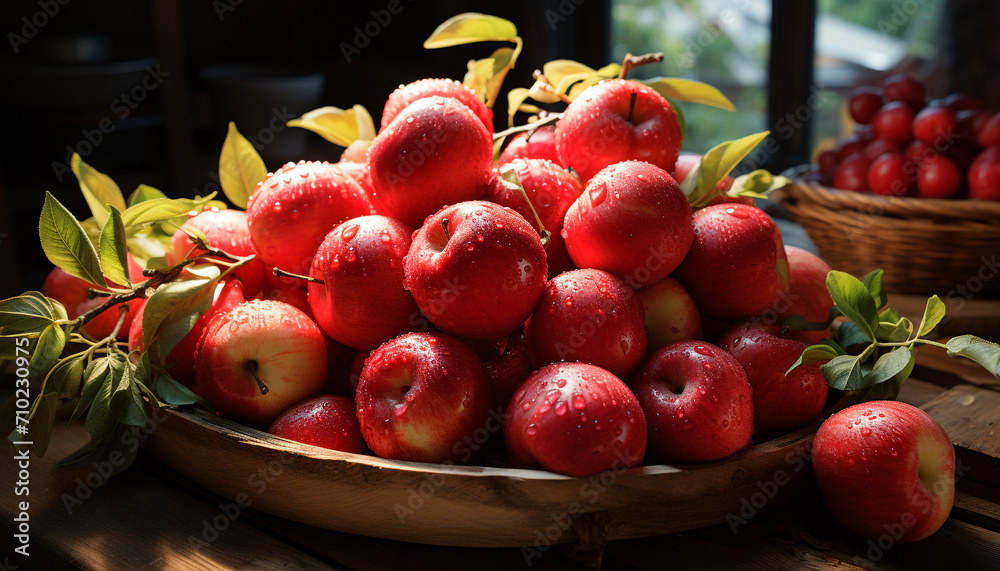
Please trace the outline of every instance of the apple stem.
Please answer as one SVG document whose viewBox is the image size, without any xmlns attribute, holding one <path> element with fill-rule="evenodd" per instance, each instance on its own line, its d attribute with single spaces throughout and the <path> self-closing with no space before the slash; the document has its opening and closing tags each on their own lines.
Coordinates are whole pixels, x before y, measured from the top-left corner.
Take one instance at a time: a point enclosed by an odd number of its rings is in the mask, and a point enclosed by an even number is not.
<svg viewBox="0 0 1000 571">
<path fill-rule="evenodd" d="M 275 267 L 272 270 L 273 275 L 280 277 L 285 277 L 297 279 L 305 281 L 312 283 L 325 284 L 324 280 L 317 278 L 306 276 L 285 271 Z"/>
<path fill-rule="evenodd" d="M 629 110 L 627 119 L 629 123 L 632 123 L 632 117 L 637 99 L 638 94 L 635 92 L 631 92 L 630 97 Z"/>
<path fill-rule="evenodd" d="M 447 240 L 450 240 L 450 236 L 448 227 L 449 225 L 449 219 L 447 218 L 443 218 L 441 222 L 441 225 L 444 232 Z"/>
<path fill-rule="evenodd" d="M 630 53 L 627 53 L 624 59 L 619 77 L 619 79 L 626 79 L 628 75 L 634 67 L 653 63 L 662 62 L 664 58 L 663 52 L 656 52 L 647 54 L 639 56 L 634 56 Z"/>
<path fill-rule="evenodd" d="M 250 361 L 248 364 L 252 375 L 256 382 L 261 395 L 265 395 L 269 392 L 269 388 L 261 379 L 258 374 L 258 365 L 256 361 Z"/>
</svg>

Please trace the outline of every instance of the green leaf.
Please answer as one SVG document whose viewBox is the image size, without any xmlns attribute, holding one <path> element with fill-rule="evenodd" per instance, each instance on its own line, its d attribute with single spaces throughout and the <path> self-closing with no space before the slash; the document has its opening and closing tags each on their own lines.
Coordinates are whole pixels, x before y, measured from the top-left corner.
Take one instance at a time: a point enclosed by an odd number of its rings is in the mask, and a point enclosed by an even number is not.
<svg viewBox="0 0 1000 571">
<path fill-rule="evenodd" d="M 907 347 L 898 347 L 880 356 L 871 371 L 862 379 L 862 387 L 857 388 L 866 388 L 890 380 L 907 368 L 911 361 L 914 357 L 911 349 Z"/>
<path fill-rule="evenodd" d="M 875 300 L 865 285 L 855 277 L 845 272 L 831 270 L 827 275 L 826 284 L 836 307 L 840 312 L 864 332 L 868 339 L 874 341 L 876 338 L 875 333 L 879 320 L 878 311 Z"/>
<path fill-rule="evenodd" d="M 880 321 L 876 330 L 876 337 L 881 341 L 893 343 L 900 343 L 908 340 L 913 332 L 913 325 L 911 321 L 905 318 L 900 318 L 894 323 L 888 323 L 884 321 Z"/>
<path fill-rule="evenodd" d="M 171 405 L 191 405 L 206 402 L 201 398 L 184 386 L 168 376 L 164 375 L 159 375 L 156 381 L 155 388 L 155 392 L 161 400 Z"/>
<path fill-rule="evenodd" d="M 118 421 L 129 426 L 140 426 L 145 425 L 148 419 L 145 408 L 145 404 L 141 397 L 141 392 L 136 378 L 134 365 L 126 358 L 121 381 L 112 395 L 111 409 Z"/>
<path fill-rule="evenodd" d="M 674 100 L 668 97 L 665 97 L 675 112 L 677 116 L 681 134 L 681 140 L 686 139 L 687 124 L 685 115 L 680 105 Z"/>
<path fill-rule="evenodd" d="M 946 307 L 936 294 L 927 300 L 925 308 L 918 331 L 917 337 L 923 337 L 929 334 L 941 321 L 945 315 L 946 311 Z"/>
<path fill-rule="evenodd" d="M 759 169 L 735 178 L 732 185 L 726 194 L 730 196 L 747 196 L 755 198 L 767 198 L 767 194 L 785 186 L 790 182 L 790 179 L 782 176 L 776 176 L 764 169 Z"/>
<path fill-rule="evenodd" d="M 60 326 L 55 324 L 51 324 L 44 329 L 39 337 L 33 353 L 31 357 L 28 369 L 29 376 L 33 377 L 47 371 L 58 361 L 64 347 L 66 338 L 64 329 Z"/>
<path fill-rule="evenodd" d="M 872 341 L 863 330 L 852 322 L 845 322 L 840 325 L 838 332 L 838 340 L 841 346 L 848 350 L 853 352 L 854 348 L 858 346 L 868 346 Z"/>
<path fill-rule="evenodd" d="M 55 392 L 48 392 L 40 395 L 36 398 L 29 413 L 28 421 L 29 431 L 27 436 L 24 440 L 33 442 L 32 447 L 32 452 L 42 458 L 47 449 L 56 417 L 56 411 L 58 407 L 58 398 Z"/>
<path fill-rule="evenodd" d="M 708 84 L 688 79 L 657 77 L 642 82 L 648 86 L 654 89 L 664 97 L 680 101 L 685 101 L 707 105 L 730 111 L 736 111 L 734 104 L 716 88 Z"/>
<path fill-rule="evenodd" d="M 963 335 L 950 339 L 946 344 L 949 356 L 963 356 L 976 362 L 996 377 L 1000 377 L 1000 345 L 973 335 Z"/>
<path fill-rule="evenodd" d="M 102 270 L 108 279 L 124 287 L 131 288 L 131 282 L 128 272 L 127 253 L 125 231 L 121 214 L 113 205 L 110 209 L 108 220 L 101 233 L 99 255 Z"/>
<path fill-rule="evenodd" d="M 879 319 L 881 323 L 886 323 L 894 325 L 900 321 L 900 317 L 897 311 L 893 308 L 889 307 L 890 308 L 886 308 L 879 313 Z"/>
<path fill-rule="evenodd" d="M 558 59 L 547 62 L 543 65 L 542 70 L 543 74 L 553 86 L 559 86 L 568 77 L 588 76 L 597 72 L 594 69 L 584 64 L 572 60 L 564 59 Z"/>
<path fill-rule="evenodd" d="M 521 107 L 524 102 L 529 98 L 530 92 L 529 88 L 513 88 L 508 93 L 508 127 L 513 127 L 514 117 Z"/>
<path fill-rule="evenodd" d="M 830 327 L 835 318 L 841 315 L 839 311 L 833 306 L 829 311 L 827 320 L 823 322 L 812 322 L 807 320 L 804 316 L 798 315 L 792 315 L 785 320 L 782 325 L 783 327 L 793 331 L 821 331 Z"/>
<path fill-rule="evenodd" d="M 60 399 L 68 400 L 76 397 L 80 392 L 80 387 L 84 371 L 84 354 L 65 359 L 56 364 L 52 369 L 49 375 L 46 385 L 46 389 L 56 393 Z"/>
<path fill-rule="evenodd" d="M 862 282 L 869 291 L 871 296 L 874 300 L 878 309 L 882 309 L 886 304 L 888 300 L 883 284 L 883 270 L 879 269 L 871 272 L 862 278 Z"/>
<path fill-rule="evenodd" d="M 168 198 L 163 192 L 156 188 L 145 184 L 139 184 L 138 186 L 129 197 L 127 201 L 127 207 L 130 208 L 136 205 L 150 200 Z"/>
<path fill-rule="evenodd" d="M 693 170 L 687 174 L 687 178 L 691 178 L 697 174 L 695 190 L 687 196 L 693 206 L 698 207 L 713 196 L 717 185 L 747 156 L 752 152 L 755 147 L 769 135 L 770 131 L 764 131 L 735 140 L 722 143 L 712 149 L 702 157 L 697 173 Z"/>
<path fill-rule="evenodd" d="M 71 454 L 57 462 L 56 466 L 63 467 L 68 467 L 86 460 L 98 454 L 106 448 L 111 441 L 111 437 L 109 436 L 104 439 L 99 441 L 93 439 Z"/>
<path fill-rule="evenodd" d="M 516 26 L 511 22 L 502 18 L 479 13 L 468 12 L 460 14 L 448 19 L 437 28 L 423 44 L 424 49 L 433 49 L 486 41 L 513 41 L 518 38 Z"/>
<path fill-rule="evenodd" d="M 372 141 L 375 137 L 376 131 L 374 121 L 365 107 L 361 105 L 355 105 L 350 109 L 342 109 L 331 106 L 322 107 L 309 112 L 296 119 L 287 122 L 287 126 L 301 128 L 314 132 L 335 145 L 346 147 L 358 140 Z"/>
<path fill-rule="evenodd" d="M 497 49 L 489 58 L 469 61 L 468 70 L 464 78 L 463 83 L 475 92 L 478 98 L 483 101 L 488 108 L 492 108 L 500 91 L 502 83 L 510 69 L 513 67 L 514 49 L 507 47 Z"/>
<path fill-rule="evenodd" d="M 40 332 L 54 321 L 55 317 L 54 311 L 49 299 L 39 292 L 35 291 L 30 291 L 21 295 L 0 301 L 0 335 L 7 336 L 14 336 L 30 332 Z"/>
<path fill-rule="evenodd" d="M 106 380 L 102 385 L 95 396 L 87 414 L 86 425 L 91 438 L 100 440 L 113 430 L 117 421 L 112 405 L 112 397 L 125 375 L 126 365 L 125 360 L 118 352 L 108 356 L 109 369 Z"/>
<path fill-rule="evenodd" d="M 163 364 L 171 348 L 190 330 L 192 323 L 190 316 L 195 313 L 203 313 L 211 303 L 215 282 L 215 278 L 195 278 L 165 284 L 159 287 L 148 300 L 144 310 L 142 328 L 144 336 L 144 344 L 152 362 L 156 364 Z M 186 325 L 187 331 L 181 332 Z"/>
<path fill-rule="evenodd" d="M 267 177 L 267 169 L 263 161 L 251 143 L 239 133 L 234 123 L 230 121 L 228 132 L 220 155 L 219 170 L 220 184 L 227 198 L 235 205 L 243 209 L 247 208 L 248 198 L 253 194 L 256 184 Z"/>
<path fill-rule="evenodd" d="M 859 356 L 847 355 L 842 355 L 834 358 L 825 364 L 821 366 L 821 371 L 830 387 L 839 390 L 853 390 L 861 385 L 862 377 L 861 366 L 866 355 L 857 355 Z"/>
<path fill-rule="evenodd" d="M 74 153 L 71 160 L 71 168 L 77 178 L 81 190 L 98 226 L 103 227 L 108 217 L 108 204 L 122 211 L 126 209 L 125 200 L 119 187 L 110 177 L 94 169 L 82 160 L 78 153 Z"/>
<path fill-rule="evenodd" d="M 110 382 L 111 377 L 110 360 L 106 358 L 101 358 L 93 359 L 86 368 L 84 375 L 85 380 L 81 393 L 81 397 L 69 420 L 68 425 L 74 424 L 90 407 L 98 394 L 106 383 Z"/>
<path fill-rule="evenodd" d="M 128 231 L 133 232 L 148 225 L 165 221 L 182 216 L 186 217 L 190 212 L 198 212 L 216 196 L 215 192 L 205 197 L 193 199 L 152 198 L 129 207 L 122 215 L 122 222 Z"/>
<path fill-rule="evenodd" d="M 792 366 L 784 373 L 786 375 L 799 366 L 815 363 L 820 361 L 831 360 L 844 354 L 840 348 L 825 344 L 817 344 L 805 348 L 802 353 Z"/>
<path fill-rule="evenodd" d="M 68 273 L 99 287 L 107 287 L 105 282 L 96 250 L 78 221 L 73 216 L 52 194 L 46 191 L 46 196 L 43 206 L 39 224 L 39 231 L 43 250 L 50 261 Z"/>
</svg>

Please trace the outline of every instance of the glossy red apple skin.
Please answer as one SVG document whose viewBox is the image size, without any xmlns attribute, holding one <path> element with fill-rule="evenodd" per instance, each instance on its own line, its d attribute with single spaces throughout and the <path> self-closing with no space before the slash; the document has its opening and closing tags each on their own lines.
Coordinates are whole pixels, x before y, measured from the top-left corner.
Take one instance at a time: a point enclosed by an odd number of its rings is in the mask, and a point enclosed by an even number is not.
<svg viewBox="0 0 1000 571">
<path fill-rule="evenodd" d="M 354 401 L 340 395 L 321 395 L 297 404 L 286 410 L 273 421 L 267 432 L 279 437 L 310 445 L 351 453 L 364 454 L 367 448 L 361 434 Z"/>
<path fill-rule="evenodd" d="M 376 196 L 388 213 L 416 227 L 420 226 L 425 218 L 447 205 L 479 198 L 484 192 L 492 168 L 492 140 L 490 134 L 473 112 L 459 101 L 451 98 L 435 96 L 419 100 L 407 107 L 375 138 L 369 150 L 368 163 Z"/>
<path fill-rule="evenodd" d="M 196 349 L 201 336 L 210 321 L 217 315 L 226 313 L 246 301 L 242 280 L 232 279 L 223 284 L 219 284 L 212 304 L 207 311 L 196 320 L 190 332 L 181 339 L 168 354 L 164 364 L 171 377 L 186 386 L 191 387 L 195 382 L 194 366 Z M 143 320 L 145 305 L 142 306 L 132 322 L 128 337 L 128 351 L 144 351 Z"/>
<path fill-rule="evenodd" d="M 518 158 L 523 159 L 533 159 L 548 160 L 561 166 L 555 142 L 555 125 L 549 124 L 538 128 L 533 131 L 517 133 L 509 142 L 497 160 L 497 164 L 501 166 L 509 163 Z"/>
<path fill-rule="evenodd" d="M 561 164 L 576 170 L 585 182 L 607 166 L 626 160 L 639 160 L 648 162 L 668 172 L 672 172 L 678 156 L 682 138 L 676 113 L 668 102 L 656 91 L 636 81 L 612 79 L 591 86 L 569 105 L 555 127 L 556 145 Z"/>
<path fill-rule="evenodd" d="M 740 204 L 723 204 L 707 207 L 696 212 L 693 218 L 695 237 L 687 256 L 673 275 L 693 297 L 702 314 L 715 320 L 732 321 L 761 314 L 774 307 L 788 293 L 789 281 L 788 264 L 780 232 L 774 221 L 760 209 Z"/>
<path fill-rule="evenodd" d="M 758 437 L 769 438 L 786 434 L 815 422 L 823 412 L 828 391 L 828 385 L 820 369 L 822 362 L 799 366 L 786 375 L 786 371 L 793 365 L 808 345 L 805 339 L 794 334 L 781 336 L 781 325 L 765 325 L 751 321 L 745 321 L 734 326 L 722 335 L 719 340 L 720 346 L 733 355 L 743 368 L 753 390 L 754 426 Z"/>
<path fill-rule="evenodd" d="M 183 229 L 193 229 L 201 231 L 208 239 L 209 245 L 237 256 L 257 255 L 258 253 L 251 240 L 246 213 L 242 211 L 229 209 L 207 209 L 188 219 L 175 233 L 171 239 L 166 255 L 167 265 L 175 265 L 187 258 L 194 257 L 205 252 L 196 247 Z M 234 272 L 243 283 L 244 290 L 247 296 L 253 298 L 261 290 L 264 280 L 264 264 L 259 256 Z"/>
<path fill-rule="evenodd" d="M 639 290 L 638 294 L 643 305 L 645 324 L 647 335 L 647 351 L 651 352 L 679 341 L 702 339 L 703 335 L 701 316 L 693 299 L 678 281 L 668 276 L 657 282 Z"/>
<path fill-rule="evenodd" d="M 309 275 L 325 283 L 308 283 L 308 298 L 317 322 L 328 336 L 350 347 L 361 350 L 371 350 L 398 334 L 413 330 L 418 310 L 412 296 L 403 287 L 404 259 L 409 249 L 414 228 L 397 219 L 374 215 L 351 219 L 334 228 L 317 250 Z"/>
<path fill-rule="evenodd" d="M 886 535 L 896 544 L 920 540 L 935 532 L 947 519 L 954 501 L 955 467 L 955 450 L 947 434 L 929 415 L 913 406 L 894 401 L 872 401 L 852 406 L 831 416 L 818 430 L 812 446 L 812 463 L 817 482 L 828 510 L 841 525 L 858 535 L 875 540 Z"/>
<path fill-rule="evenodd" d="M 720 348 L 702 341 L 681 341 L 653 352 L 629 383 L 642 407 L 648 426 L 648 457 L 652 462 L 675 463 L 708 462 L 723 459 L 749 446 L 754 432 L 753 419 L 752 391 L 742 367 L 732 356 Z"/>
<path fill-rule="evenodd" d="M 363 435 L 370 449 L 382 458 L 440 463 L 456 461 L 461 458 L 462 442 L 485 424 L 492 396 L 490 386 L 482 363 L 472 350 L 458 339 L 448 335 L 433 333 L 409 333 L 387 342 L 374 351 L 365 363 L 357 389 L 357 413 Z"/>
<path fill-rule="evenodd" d="M 646 450 L 646 422 L 637 399 L 622 381 L 603 368 L 583 363 L 556 363 L 541 368 L 530 375 L 509 403 L 504 421 L 504 440 L 512 462 L 517 466 L 542 468 L 549 471 L 575 476 L 587 476 L 606 470 L 623 470 L 641 464 Z"/>
<path fill-rule="evenodd" d="M 583 191 L 582 183 L 576 175 L 564 169 L 557 164 L 544 159 L 514 159 L 509 164 L 516 172 L 519 180 L 546 230 L 550 233 L 549 242 L 545 246 L 549 277 L 576 268 L 569 256 L 561 233 L 566 212 Z M 520 214 L 534 227 L 538 229 L 535 217 L 522 195 L 505 187 L 494 178 L 488 186 L 483 199 L 511 208 Z M 494 175 L 499 178 L 499 171 Z"/>
<path fill-rule="evenodd" d="M 254 300 L 237 306 L 228 312 L 214 316 L 200 338 L 195 355 L 195 383 L 193 391 L 210 403 L 221 416 L 254 427 L 266 427 L 282 412 L 294 404 L 319 393 L 327 377 L 327 353 L 321 329 L 307 316 L 290 305 L 270 300 Z M 253 376 L 251 363 L 255 363 L 258 375 L 269 389 L 263 395 Z"/>
<path fill-rule="evenodd" d="M 578 361 L 593 364 L 603 368 L 620 378 L 627 378 L 637 369 L 646 353 L 647 343 L 642 303 L 635 291 L 619 278 L 609 273 L 591 269 L 582 269 L 564 273 L 550 280 L 536 309 L 525 325 L 526 338 L 532 363 L 536 367 L 563 361 Z"/>
<path fill-rule="evenodd" d="M 261 293 L 261 299 L 268 299 L 287 303 L 306 313 L 309 317 L 315 319 L 308 298 L 308 282 L 297 278 L 280 277 L 273 274 L 273 267 L 265 265 L 264 276 L 264 283 Z"/>
<path fill-rule="evenodd" d="M 371 214 L 374 210 L 362 187 L 337 164 L 301 161 L 287 164 L 260 182 L 249 200 L 247 219 L 252 241 L 260 257 L 267 265 L 298 274 L 306 275 L 316 250 L 333 227 L 350 218 Z"/>
<path fill-rule="evenodd" d="M 421 311 L 435 326 L 450 334 L 484 340 L 499 340 L 521 326 L 536 306 L 545 287 L 547 272 L 546 256 L 537 231 L 521 216 L 511 209 L 486 201 L 469 201 L 446 207 L 429 218 L 414 237 L 405 262 L 405 283 Z"/>
<path fill-rule="evenodd" d="M 493 133 L 493 113 L 477 96 L 474 90 L 456 80 L 435 78 L 428 78 L 419 80 L 406 85 L 400 85 L 389 97 L 384 107 L 381 119 L 381 129 L 387 128 L 396 117 L 407 107 L 418 100 L 429 97 L 438 96 L 453 98 L 468 107 L 480 120 L 489 133 Z"/>
<path fill-rule="evenodd" d="M 90 310 L 108 302 L 108 297 L 95 297 L 91 299 L 89 295 L 91 284 L 66 272 L 59 267 L 55 267 L 50 271 L 42 285 L 41 294 L 60 302 L 65 308 L 69 319 L 74 319 Z M 111 308 L 99 314 L 80 328 L 83 332 L 98 340 L 110 336 L 117 324 L 120 314 L 118 308 Z M 145 303 L 142 298 L 127 303 L 128 309 L 117 339 L 126 340 L 132 323 Z M 127 262 L 130 281 L 134 284 L 141 284 L 147 280 L 137 262 L 128 253 Z"/>
<path fill-rule="evenodd" d="M 608 166 L 589 180 L 583 193 L 568 209 L 565 216 L 563 234 L 570 257 L 578 267 L 600 269 L 619 276 L 636 289 L 656 282 L 672 273 L 685 257 L 694 238 L 691 207 L 676 181 L 664 170 L 645 162 L 627 161 Z"/>
<path fill-rule="evenodd" d="M 970 199 L 1000 201 L 1000 144 L 989 147 L 982 151 L 971 164 L 967 172 Z"/>
<path fill-rule="evenodd" d="M 784 245 L 789 271 L 789 292 L 782 307 L 777 308 L 775 324 L 782 325 L 789 316 L 802 315 L 807 321 L 819 323 L 827 321 L 833 302 L 826 284 L 826 277 L 832 269 L 819 257 L 806 250 L 795 246 Z M 818 331 L 800 331 L 799 333 L 813 343 L 817 343 L 829 337 L 830 331 L 829 327 Z"/>
<path fill-rule="evenodd" d="M 493 406 L 498 410 L 504 409 L 514 395 L 517 389 L 533 371 L 523 328 L 520 328 L 507 337 L 488 358 L 482 360 L 492 388 L 493 400 Z"/>
</svg>

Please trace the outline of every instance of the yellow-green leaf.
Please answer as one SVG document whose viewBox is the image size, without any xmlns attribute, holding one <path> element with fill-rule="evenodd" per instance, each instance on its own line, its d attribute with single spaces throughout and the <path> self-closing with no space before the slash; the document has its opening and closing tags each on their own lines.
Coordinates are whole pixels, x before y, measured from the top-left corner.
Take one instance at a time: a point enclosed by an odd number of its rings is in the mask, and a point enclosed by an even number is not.
<svg viewBox="0 0 1000 571">
<path fill-rule="evenodd" d="M 50 301 L 42 293 L 35 291 L 30 291 L 21 295 L 0 301 L 0 335 L 9 336 L 19 336 L 31 332 L 39 332 L 53 322 L 56 317 Z"/>
<path fill-rule="evenodd" d="M 695 205 L 697 200 L 712 193 L 718 183 L 724 179 L 755 147 L 769 135 L 769 130 L 735 140 L 722 143 L 718 145 L 705 154 L 700 162 L 700 171 L 696 191 L 689 197 Z M 689 177 L 694 173 L 689 173 Z"/>
<path fill-rule="evenodd" d="M 478 60 L 469 60 L 466 74 L 463 79 L 463 84 L 475 92 L 477 98 L 485 103 L 487 99 L 487 82 L 493 76 L 495 60 L 492 57 Z"/>
<path fill-rule="evenodd" d="M 448 19 L 437 28 L 424 43 L 423 47 L 427 49 L 433 49 L 478 42 L 489 41 L 514 41 L 517 36 L 516 26 L 508 20 L 494 16 L 479 13 L 469 12 L 460 14 Z"/>
<path fill-rule="evenodd" d="M 565 77 L 574 75 L 583 74 L 589 75 L 595 73 L 595 70 L 581 63 L 571 60 L 563 59 L 559 59 L 545 63 L 542 69 L 543 73 L 552 85 L 558 86 Z"/>
<path fill-rule="evenodd" d="M 213 193 L 205 197 L 194 199 L 180 199 L 156 198 L 138 203 L 128 208 L 121 216 L 124 227 L 130 232 L 134 232 L 148 225 L 186 215 L 192 211 L 198 212 L 206 205 L 211 202 L 216 193 Z"/>
<path fill-rule="evenodd" d="M 54 264 L 68 273 L 100 287 L 106 287 L 97 252 L 86 233 L 73 215 L 47 190 L 39 224 L 39 232 L 42 248 L 47 258 Z"/>
<path fill-rule="evenodd" d="M 167 196 L 161 191 L 151 186 L 144 184 L 140 184 L 136 189 L 129 197 L 127 203 L 129 208 L 143 202 L 159 198 L 167 198 Z"/>
<path fill-rule="evenodd" d="M 267 176 L 267 170 L 265 164 L 251 143 L 239 133 L 234 123 L 230 121 L 228 132 L 220 155 L 219 170 L 220 183 L 224 193 L 231 202 L 240 208 L 247 208 L 248 198 L 253 194 L 255 186 Z"/>
<path fill-rule="evenodd" d="M 376 129 L 371 116 L 365 107 L 361 105 L 355 105 L 350 109 L 342 109 L 331 106 L 322 107 L 309 112 L 298 118 L 287 122 L 288 126 L 306 129 L 319 135 L 328 141 L 342 147 L 346 147 L 357 140 L 372 141 L 376 134 Z"/>
<path fill-rule="evenodd" d="M 679 78 L 654 78 L 643 82 L 665 97 L 681 101 L 685 101 L 703 104 L 735 112 L 735 107 L 731 101 L 716 88 L 708 84 L 692 80 Z"/>
<path fill-rule="evenodd" d="M 559 97 L 554 92 L 550 91 L 550 86 L 546 83 L 540 80 L 536 80 L 536 81 L 529 90 L 530 97 L 535 100 L 544 103 L 555 103 L 560 101 Z"/>
<path fill-rule="evenodd" d="M 923 337 L 930 333 L 941 321 L 944 317 L 946 312 L 946 305 L 941 301 L 937 295 L 933 295 L 927 300 L 920 326 L 918 330 L 917 337 Z"/>
<path fill-rule="evenodd" d="M 31 357 L 28 369 L 29 375 L 33 377 L 47 371 L 57 362 L 62 351 L 65 345 L 66 338 L 64 329 L 60 326 L 53 323 L 48 326 L 44 329 L 39 337 L 33 353 Z"/>
<path fill-rule="evenodd" d="M 127 254 L 125 232 L 125 228 L 122 221 L 122 216 L 118 209 L 112 206 L 109 213 L 110 215 L 101 233 L 99 255 L 102 269 L 105 275 L 112 281 L 130 289 L 131 283 L 127 269 Z"/>
<path fill-rule="evenodd" d="M 747 196 L 755 198 L 767 198 L 767 194 L 775 190 L 785 186 L 791 181 L 787 178 L 782 176 L 777 176 L 764 169 L 759 169 L 735 178 L 733 184 L 726 193 L 731 196 Z"/>
<path fill-rule="evenodd" d="M 516 88 L 510 90 L 508 93 L 508 126 L 513 128 L 514 117 L 522 105 L 530 96 L 530 90 L 526 88 Z"/>
<path fill-rule="evenodd" d="M 103 228 L 108 216 L 107 205 L 112 205 L 121 211 L 126 209 L 126 204 L 120 188 L 110 177 L 98 171 L 83 161 L 78 153 L 74 153 L 71 160 L 71 168 L 77 179 L 81 190 L 89 207 L 99 226 Z"/>
</svg>

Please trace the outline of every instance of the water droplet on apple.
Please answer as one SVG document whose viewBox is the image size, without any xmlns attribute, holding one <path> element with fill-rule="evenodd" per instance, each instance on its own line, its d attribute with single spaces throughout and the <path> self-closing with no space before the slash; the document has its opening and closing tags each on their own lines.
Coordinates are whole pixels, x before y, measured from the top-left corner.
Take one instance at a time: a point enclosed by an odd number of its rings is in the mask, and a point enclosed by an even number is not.
<svg viewBox="0 0 1000 571">
<path fill-rule="evenodd" d="M 693 350 L 697 353 L 704 356 L 710 356 L 712 353 L 708 347 L 704 345 L 696 345 Z"/>
<path fill-rule="evenodd" d="M 343 228 L 341 234 L 343 241 L 348 241 L 355 237 L 359 229 L 359 225 L 355 224 L 349 224 Z"/>
<path fill-rule="evenodd" d="M 602 182 L 588 188 L 587 191 L 591 200 L 591 204 L 595 207 L 602 203 L 606 199 L 607 191 L 606 184 Z"/>
<path fill-rule="evenodd" d="M 629 349 L 630 345 L 628 341 L 624 339 L 620 341 L 620 347 L 623 354 L 623 355 L 627 354 Z"/>
<path fill-rule="evenodd" d="M 527 436 L 535 436 L 537 433 L 537 427 L 533 424 L 531 424 L 527 427 L 526 432 Z"/>
<path fill-rule="evenodd" d="M 555 409 L 555 413 L 559 416 L 563 416 L 567 413 L 569 408 L 568 404 L 564 401 L 557 403 Z"/>
</svg>

